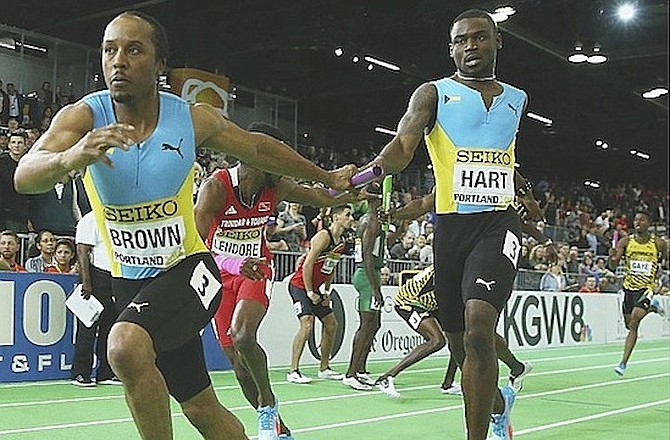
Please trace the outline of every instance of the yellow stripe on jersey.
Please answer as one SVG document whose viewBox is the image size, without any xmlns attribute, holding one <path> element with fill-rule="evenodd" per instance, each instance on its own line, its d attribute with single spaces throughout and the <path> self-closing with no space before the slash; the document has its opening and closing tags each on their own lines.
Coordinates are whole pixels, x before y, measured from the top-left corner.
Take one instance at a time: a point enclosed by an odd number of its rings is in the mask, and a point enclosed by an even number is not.
<svg viewBox="0 0 670 440">
<path fill-rule="evenodd" d="M 405 283 L 394 297 L 394 305 L 409 311 L 413 308 L 419 308 L 429 312 L 433 312 L 437 310 L 437 301 L 434 292 L 434 266 L 430 265 L 417 274 Z"/>
<path fill-rule="evenodd" d="M 646 243 L 641 243 L 635 240 L 635 236 L 631 235 L 624 254 L 625 260 L 625 271 L 623 287 L 630 290 L 649 289 L 654 289 L 656 282 L 656 275 L 658 268 L 658 252 L 655 235 L 651 235 Z"/>
</svg>

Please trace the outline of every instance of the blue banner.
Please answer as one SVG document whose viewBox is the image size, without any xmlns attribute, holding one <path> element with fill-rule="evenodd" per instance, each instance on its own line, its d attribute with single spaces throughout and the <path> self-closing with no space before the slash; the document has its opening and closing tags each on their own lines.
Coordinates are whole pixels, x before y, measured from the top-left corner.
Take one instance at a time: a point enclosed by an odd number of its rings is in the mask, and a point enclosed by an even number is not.
<svg viewBox="0 0 670 440">
<path fill-rule="evenodd" d="M 78 280 L 78 276 L 61 274 L 0 272 L 0 382 L 11 382 L 62 379 L 69 379 L 74 350 L 75 317 L 65 307 L 65 299 L 72 291 Z M 220 348 L 210 325 L 203 332 L 203 341 L 208 368 L 212 370 L 231 369 L 230 364 Z"/>
</svg>

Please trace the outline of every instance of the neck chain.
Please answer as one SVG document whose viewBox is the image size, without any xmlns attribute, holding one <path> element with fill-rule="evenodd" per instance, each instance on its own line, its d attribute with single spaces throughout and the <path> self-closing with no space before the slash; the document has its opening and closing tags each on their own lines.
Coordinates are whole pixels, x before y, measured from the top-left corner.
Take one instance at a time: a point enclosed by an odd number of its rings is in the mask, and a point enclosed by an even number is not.
<svg viewBox="0 0 670 440">
<path fill-rule="evenodd" d="M 461 79 L 463 80 L 470 81 L 475 81 L 479 82 L 490 81 L 497 79 L 495 74 L 489 75 L 491 76 L 479 77 L 467 76 L 463 75 L 458 71 L 456 71 L 456 76 Z"/>
</svg>

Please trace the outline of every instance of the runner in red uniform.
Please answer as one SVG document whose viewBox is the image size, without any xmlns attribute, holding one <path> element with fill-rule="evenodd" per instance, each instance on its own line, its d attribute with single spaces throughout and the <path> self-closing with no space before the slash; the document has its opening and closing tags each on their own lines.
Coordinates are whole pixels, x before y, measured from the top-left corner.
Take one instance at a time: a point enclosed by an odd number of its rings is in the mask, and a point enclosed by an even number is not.
<svg viewBox="0 0 670 440">
<path fill-rule="evenodd" d="M 319 378 L 323 379 L 340 380 L 345 376 L 335 372 L 328 366 L 335 332 L 337 328 L 337 323 L 330 306 L 330 284 L 335 273 L 335 269 L 345 249 L 345 244 L 341 234 L 351 227 L 354 221 L 350 206 L 340 206 L 331 209 L 332 224 L 327 228 L 320 231 L 312 238 L 309 251 L 301 261 L 289 284 L 289 292 L 292 298 L 295 311 L 300 323 L 300 327 L 293 341 L 291 361 L 291 370 L 287 375 L 287 381 L 295 383 L 310 383 L 311 379 L 303 375 L 299 370 L 299 363 L 306 342 L 312 331 L 315 316 L 322 322 L 323 326 Z M 323 284 L 324 292 L 318 292 Z"/>
<path fill-rule="evenodd" d="M 267 367 L 267 355 L 257 340 L 257 330 L 267 311 L 273 278 L 272 255 L 266 244 L 265 225 L 274 211 L 278 201 L 285 200 L 319 207 L 346 203 L 358 198 L 352 194 L 334 198 L 321 188 L 310 188 L 296 184 L 292 179 L 269 174 L 242 163 L 232 168 L 218 170 L 201 186 L 195 208 L 196 224 L 209 249 L 214 253 L 223 283 L 223 298 L 214 318 L 216 334 L 222 348 L 232 364 L 238 381 L 246 398 L 259 411 L 259 440 L 291 439 L 290 431 L 278 415 L 278 402 L 271 389 Z M 283 141 L 283 135 L 276 127 L 262 123 L 252 123 L 247 130 L 264 133 Z"/>
</svg>

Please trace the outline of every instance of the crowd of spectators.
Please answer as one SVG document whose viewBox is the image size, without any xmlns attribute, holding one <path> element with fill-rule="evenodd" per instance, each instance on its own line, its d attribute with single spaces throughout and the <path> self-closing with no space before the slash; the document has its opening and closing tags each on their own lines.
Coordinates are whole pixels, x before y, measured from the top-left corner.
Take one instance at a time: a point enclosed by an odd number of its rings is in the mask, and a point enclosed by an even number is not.
<svg viewBox="0 0 670 440">
<path fill-rule="evenodd" d="M 649 212 L 657 233 L 666 234 L 668 203 L 667 188 L 659 189 L 630 184 L 603 185 L 596 191 L 579 183 L 539 178 L 534 185 L 534 192 L 544 210 L 546 221 L 537 223 L 538 228 L 554 241 L 558 256 L 556 261 L 550 260 L 546 248 L 531 237 L 524 237 L 519 264 L 521 270 L 540 274 L 526 288 L 556 291 L 611 291 L 617 289 L 620 276 L 608 268 L 607 255 L 612 243 L 628 233 L 634 213 L 639 209 Z M 30 267 L 58 266 L 53 256 L 44 250 L 55 246 L 42 242 L 44 230 L 49 233 L 53 242 L 59 237 L 72 237 L 78 220 L 90 209 L 79 174 L 73 172 L 46 194 L 32 196 L 18 195 L 13 188 L 13 174 L 19 159 L 34 143 L 48 125 L 59 108 L 71 101 L 71 97 L 65 97 L 59 85 L 52 93 L 50 82 L 45 82 L 39 90 L 25 95 L 19 93 L 10 81 L 4 89 L 0 79 L 0 231 L 9 230 L 29 237 L 25 244 L 31 250 L 21 255 L 38 258 L 23 262 Z M 268 225 L 268 241 L 275 252 L 304 253 L 309 245 L 309 239 L 323 227 L 328 212 L 292 203 L 282 203 Z M 396 284 L 400 279 L 399 268 L 416 269 L 425 267 L 433 262 L 432 246 L 435 215 L 431 213 L 412 221 L 396 243 L 389 244 L 387 251 L 389 266 L 382 270 L 383 284 Z M 353 160 L 358 166 L 366 163 L 377 153 L 371 145 L 342 153 L 320 147 L 299 144 L 298 151 L 322 167 L 332 168 Z M 216 169 L 229 167 L 236 162 L 223 155 L 204 150 L 199 151 L 194 196 L 199 183 Z M 397 208 L 424 194 L 429 188 L 408 184 L 401 174 L 395 181 L 392 203 Z M 357 219 L 367 211 L 367 203 L 362 202 L 351 207 Z M 405 263 L 391 269 L 393 261 Z M 430 181 L 427 176 L 420 181 Z M 662 265 L 667 271 L 667 261 Z"/>
</svg>

